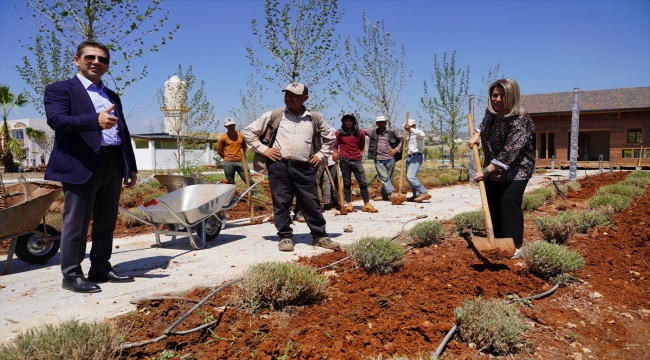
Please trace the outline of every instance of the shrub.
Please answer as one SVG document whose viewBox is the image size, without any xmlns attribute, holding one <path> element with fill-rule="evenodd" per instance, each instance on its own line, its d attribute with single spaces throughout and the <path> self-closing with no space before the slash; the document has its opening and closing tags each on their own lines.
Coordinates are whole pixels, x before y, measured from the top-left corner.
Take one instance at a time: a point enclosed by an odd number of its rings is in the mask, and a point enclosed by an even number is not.
<svg viewBox="0 0 650 360">
<path fill-rule="evenodd" d="M 580 183 L 573 181 L 557 185 L 560 191 L 565 194 L 568 192 L 574 192 L 579 191 L 581 188 Z"/>
<path fill-rule="evenodd" d="M 46 325 L 42 327 L 30 329 L 18 335 L 13 343 L 5 344 L 0 344 L 0 359 L 93 359 L 101 360 L 115 358 L 120 346 L 124 340 L 124 334 L 120 333 L 107 323 L 81 323 L 76 320 L 70 320 L 57 325 Z"/>
<path fill-rule="evenodd" d="M 637 196 L 643 194 L 644 190 L 640 188 L 635 186 L 618 183 L 601 187 L 598 189 L 597 194 L 601 195 L 602 194 L 615 194 L 622 195 L 628 197 L 632 197 Z"/>
<path fill-rule="evenodd" d="M 424 221 L 417 224 L 410 230 L 409 235 L 414 242 L 416 246 L 422 247 L 424 246 L 428 246 L 432 244 L 437 244 L 441 243 L 445 235 L 443 228 L 442 222 L 438 220 L 430 220 L 428 221 Z"/>
<path fill-rule="evenodd" d="M 384 274 L 396 271 L 404 262 L 404 257 L 402 249 L 398 245 L 386 238 L 368 237 L 364 237 L 359 240 L 348 247 L 347 250 L 352 261 L 363 267 L 366 271 Z"/>
<path fill-rule="evenodd" d="M 595 209 L 607 206 L 611 207 L 615 213 L 621 212 L 620 211 L 629 207 L 631 202 L 631 198 L 624 196 L 616 194 L 599 194 L 601 195 L 596 195 L 589 199 L 588 204 L 590 209 Z"/>
<path fill-rule="evenodd" d="M 612 213 L 606 208 L 599 208 L 598 210 L 594 210 L 580 211 L 576 212 L 577 222 L 577 226 L 576 231 L 579 233 L 586 234 L 588 229 L 598 226 L 605 225 L 609 225 Z"/>
<path fill-rule="evenodd" d="M 512 351 L 519 342 L 522 335 L 528 328 L 522 315 L 516 305 L 507 303 L 500 300 L 484 300 L 480 297 L 475 300 L 465 300 L 462 306 L 454 310 L 457 319 L 459 335 L 466 343 L 475 343 L 478 349 L 487 351 L 502 355 L 506 354 Z"/>
<path fill-rule="evenodd" d="M 461 213 L 456 215 L 452 218 L 452 222 L 458 231 L 462 233 L 485 228 L 485 219 L 484 214 L 482 210 L 473 211 Z"/>
<path fill-rule="evenodd" d="M 158 179 L 152 178 L 148 183 L 149 186 L 154 189 L 161 189 L 162 187 L 161 183 L 157 180 Z"/>
<path fill-rule="evenodd" d="M 525 245 L 522 249 L 522 255 L 526 263 L 531 271 L 545 278 L 549 278 L 576 271 L 584 266 L 584 260 L 577 252 L 560 245 L 543 241 L 536 241 Z"/>
<path fill-rule="evenodd" d="M 456 178 L 452 175 L 448 174 L 442 174 L 436 178 L 437 183 L 440 185 L 449 185 L 454 183 L 455 179 Z"/>
<path fill-rule="evenodd" d="M 635 171 L 634 171 L 626 176 L 626 178 L 638 178 L 645 179 L 648 181 L 650 181 L 650 172 L 639 170 Z"/>
<path fill-rule="evenodd" d="M 542 216 L 535 218 L 536 227 L 542 234 L 543 240 L 550 241 L 554 240 L 560 243 L 565 243 L 569 238 L 569 237 L 575 233 L 578 227 L 578 221 L 574 212 L 561 212 L 554 216 Z"/>
<path fill-rule="evenodd" d="M 131 189 L 125 189 L 123 193 L 121 194 L 119 203 L 121 207 L 128 208 L 138 206 L 137 202 L 139 197 L 137 193 Z"/>
<path fill-rule="evenodd" d="M 522 202 L 521 207 L 523 211 L 532 211 L 537 209 L 543 205 L 545 201 L 545 197 L 542 196 L 544 195 L 534 194 L 524 194 L 522 200 Z"/>
<path fill-rule="evenodd" d="M 127 213 L 120 212 L 120 218 L 124 224 L 126 228 L 132 228 L 144 225 L 144 223 L 126 214 Z M 141 211 L 136 208 L 131 208 L 127 210 L 129 211 L 135 215 L 138 216 L 143 219 L 147 219 L 147 218 L 142 211 Z"/>
<path fill-rule="evenodd" d="M 647 181 L 646 179 L 634 177 L 630 177 L 628 176 L 625 180 L 618 182 L 618 184 L 630 186 L 634 186 L 643 189 L 647 186 L 650 181 Z"/>
<path fill-rule="evenodd" d="M 547 187 L 543 187 L 545 188 L 538 188 L 526 193 L 529 195 L 533 195 L 542 197 L 544 201 L 552 198 L 556 195 L 554 189 Z"/>
<path fill-rule="evenodd" d="M 243 280 L 234 285 L 231 302 L 237 306 L 242 306 L 253 312 L 267 308 L 280 309 L 286 306 L 307 304 L 318 301 L 329 284 L 328 279 L 320 275 L 312 268 L 294 263 L 278 262 L 269 262 L 252 265 L 244 274 Z"/>
</svg>

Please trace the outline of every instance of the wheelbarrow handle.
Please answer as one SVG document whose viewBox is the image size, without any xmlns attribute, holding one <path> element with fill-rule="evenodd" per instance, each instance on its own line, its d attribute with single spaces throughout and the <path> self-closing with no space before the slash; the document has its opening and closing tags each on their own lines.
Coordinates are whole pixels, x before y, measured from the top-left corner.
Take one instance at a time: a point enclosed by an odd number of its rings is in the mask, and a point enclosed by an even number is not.
<svg viewBox="0 0 650 360">
<path fill-rule="evenodd" d="M 233 207 L 249 193 L 256 186 L 262 183 L 262 181 L 258 181 L 252 185 L 237 198 L 232 200 L 231 203 L 226 206 L 222 207 L 221 210 L 227 210 Z"/>
</svg>

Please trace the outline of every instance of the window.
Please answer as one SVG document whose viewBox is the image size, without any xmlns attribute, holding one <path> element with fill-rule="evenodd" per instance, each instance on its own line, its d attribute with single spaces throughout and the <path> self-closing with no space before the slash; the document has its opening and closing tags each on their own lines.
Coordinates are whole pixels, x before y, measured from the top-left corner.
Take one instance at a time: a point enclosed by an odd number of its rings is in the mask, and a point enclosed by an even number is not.
<svg viewBox="0 0 650 360">
<path fill-rule="evenodd" d="M 169 141 L 155 140 L 154 143 L 154 148 L 157 149 L 177 149 L 177 144 L 175 140 L 173 141 Z"/>
<path fill-rule="evenodd" d="M 148 140 L 135 140 L 135 148 L 138 149 L 147 149 L 148 147 Z"/>
<path fill-rule="evenodd" d="M 632 158 L 632 150 L 630 149 L 624 149 L 626 150 L 622 150 L 622 158 Z"/>
<path fill-rule="evenodd" d="M 641 129 L 629 129 L 628 131 L 627 138 L 628 138 L 627 142 L 630 143 L 642 143 L 642 133 Z"/>
<path fill-rule="evenodd" d="M 11 132 L 11 137 L 15 138 L 16 140 L 20 140 L 20 141 L 24 140 L 24 134 L 23 129 L 12 129 Z"/>
<path fill-rule="evenodd" d="M 533 147 L 537 154 L 537 159 L 549 159 L 556 155 L 555 150 L 555 138 L 554 133 L 535 133 L 533 137 Z"/>
</svg>

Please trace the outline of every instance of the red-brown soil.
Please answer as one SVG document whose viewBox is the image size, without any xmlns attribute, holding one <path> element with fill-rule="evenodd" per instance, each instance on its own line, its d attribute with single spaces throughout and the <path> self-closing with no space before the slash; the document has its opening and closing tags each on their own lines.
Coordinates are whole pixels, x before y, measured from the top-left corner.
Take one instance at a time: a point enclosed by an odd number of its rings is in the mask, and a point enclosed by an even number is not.
<svg viewBox="0 0 650 360">
<path fill-rule="evenodd" d="M 485 264 L 479 260 L 463 237 L 451 235 L 443 244 L 407 252 L 405 263 L 397 273 L 386 275 L 369 274 L 346 261 L 326 272 L 331 282 L 323 301 L 312 305 L 253 315 L 230 308 L 220 311 L 227 302 L 229 288 L 219 293 L 179 325 L 174 331 L 191 329 L 213 319 L 219 322 L 209 328 L 184 335 L 173 335 L 161 341 L 122 352 L 121 358 L 138 359 L 157 359 L 164 352 L 196 359 L 355 359 L 402 354 L 414 359 L 418 353 L 432 354 L 455 321 L 454 311 L 464 300 L 478 297 L 505 299 L 510 293 L 522 297 L 547 291 L 553 285 L 530 273 L 524 263 L 516 259 L 506 259 L 497 263 Z M 532 327 L 525 335 L 523 343 L 511 357 L 517 358 L 562 359 L 650 359 L 650 225 L 650 191 L 646 190 L 643 195 L 635 198 L 630 208 L 614 216 L 612 225 L 590 230 L 590 234 L 573 236 L 568 244 L 583 256 L 586 264 L 577 274 L 577 280 L 543 299 L 533 301 L 533 307 L 520 307 Z M 139 341 L 156 338 L 195 303 L 182 300 L 142 301 L 135 311 L 113 320 L 130 327 L 127 341 Z M 580 180 L 582 190 L 569 194 L 566 201 L 560 199 L 526 215 L 525 240 L 529 241 L 541 238 L 534 225 L 535 216 L 555 213 L 560 209 L 584 208 L 586 200 L 594 194 L 598 187 L 622 180 L 628 173 L 616 172 Z M 465 359 L 488 359 L 488 355 L 461 341 L 456 335 L 447 346 L 442 358 Z M 320 267 L 345 257 L 345 253 L 335 252 L 299 261 L 313 267 Z M 184 296 L 198 301 L 213 289 L 196 289 Z M 452 225 L 446 221 L 444 230 L 453 235 Z M 403 234 L 398 240 L 408 241 Z"/>
</svg>

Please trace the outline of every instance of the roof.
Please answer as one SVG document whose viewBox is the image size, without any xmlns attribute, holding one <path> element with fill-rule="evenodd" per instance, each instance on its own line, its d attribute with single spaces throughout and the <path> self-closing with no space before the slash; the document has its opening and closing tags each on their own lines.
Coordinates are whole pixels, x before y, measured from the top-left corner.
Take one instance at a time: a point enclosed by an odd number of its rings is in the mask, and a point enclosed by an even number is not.
<svg viewBox="0 0 650 360">
<path fill-rule="evenodd" d="M 650 109 L 650 87 L 637 87 L 635 88 L 626 88 L 602 90 L 580 91 L 580 112 L 636 110 Z M 573 91 L 569 92 L 562 92 L 543 94 L 522 95 L 522 103 L 525 109 L 531 114 L 558 113 L 572 113 Z"/>
<path fill-rule="evenodd" d="M 145 134 L 131 134 L 131 138 L 137 139 L 158 140 L 171 140 L 176 141 L 177 139 L 176 135 L 171 135 L 167 133 L 147 133 Z M 182 139 L 196 140 L 206 142 L 217 142 L 218 138 L 216 134 L 209 134 L 206 138 L 206 134 L 202 134 L 199 136 L 180 136 L 181 140 Z"/>
</svg>

